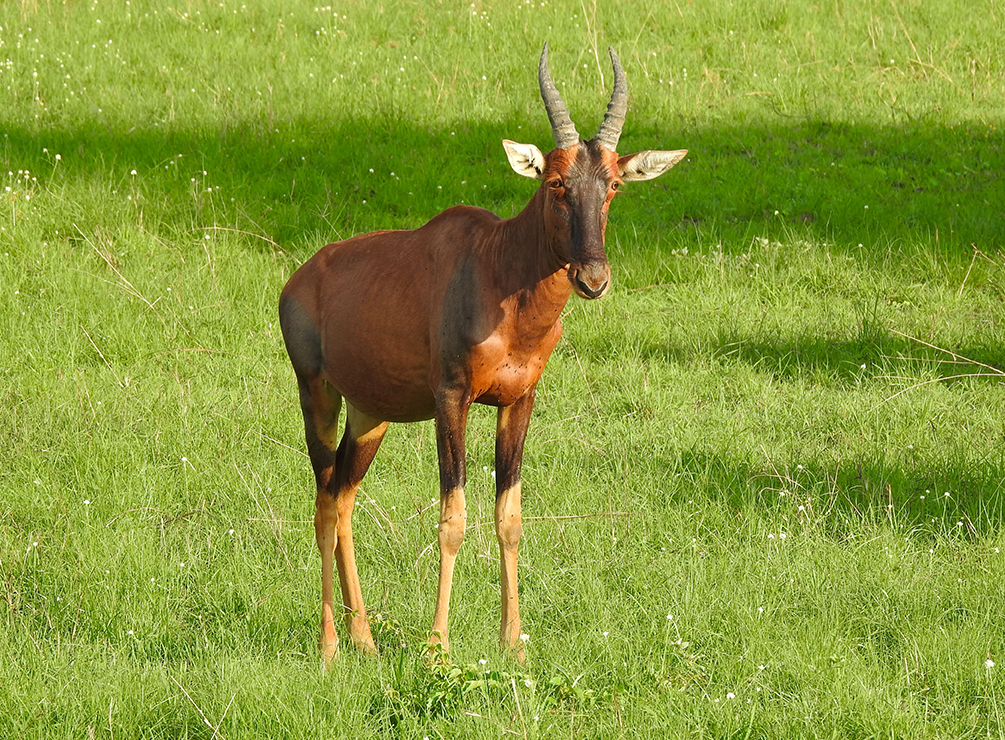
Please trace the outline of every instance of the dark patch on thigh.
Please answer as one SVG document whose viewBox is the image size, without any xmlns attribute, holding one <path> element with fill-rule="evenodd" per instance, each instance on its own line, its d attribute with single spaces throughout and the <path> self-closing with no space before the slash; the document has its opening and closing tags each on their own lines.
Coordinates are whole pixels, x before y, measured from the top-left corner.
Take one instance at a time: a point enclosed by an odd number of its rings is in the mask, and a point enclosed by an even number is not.
<svg viewBox="0 0 1005 740">
<path fill-rule="evenodd" d="M 298 375 L 309 377 L 316 377 L 322 373 L 324 365 L 320 334 L 318 326 L 300 302 L 294 296 L 283 296 L 280 301 L 279 312 L 280 323 L 286 347 L 292 364 Z"/>
</svg>

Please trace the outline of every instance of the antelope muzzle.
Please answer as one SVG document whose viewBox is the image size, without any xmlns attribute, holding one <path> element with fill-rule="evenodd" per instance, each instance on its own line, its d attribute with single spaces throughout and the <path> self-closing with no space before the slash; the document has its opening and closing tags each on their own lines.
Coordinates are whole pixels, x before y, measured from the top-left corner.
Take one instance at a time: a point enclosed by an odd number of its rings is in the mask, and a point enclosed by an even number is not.
<svg viewBox="0 0 1005 740">
<path fill-rule="evenodd" d="M 570 266 L 568 275 L 576 293 L 586 299 L 594 299 L 599 298 L 605 294 L 609 288 L 611 273 L 609 264 L 605 259 L 578 264 L 574 263 Z"/>
</svg>

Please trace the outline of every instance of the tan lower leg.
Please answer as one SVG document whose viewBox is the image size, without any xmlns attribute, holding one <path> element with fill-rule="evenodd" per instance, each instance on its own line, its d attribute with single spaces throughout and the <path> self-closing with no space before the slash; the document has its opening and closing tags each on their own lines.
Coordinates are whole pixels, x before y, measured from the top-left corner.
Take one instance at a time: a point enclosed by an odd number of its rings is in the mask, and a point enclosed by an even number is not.
<svg viewBox="0 0 1005 740">
<path fill-rule="evenodd" d="M 334 555 L 337 542 L 337 529 L 338 515 L 333 498 L 325 492 L 319 492 L 316 501 L 316 508 L 314 521 L 316 538 L 322 561 L 322 608 L 321 631 L 319 646 L 323 659 L 327 664 L 338 655 L 338 638 L 335 628 L 334 575 Z"/>
<path fill-rule="evenodd" d="M 464 538 L 466 519 L 465 495 L 463 488 L 457 488 L 441 498 L 441 512 L 438 530 L 438 537 L 440 552 L 440 561 L 439 578 L 435 612 L 430 643 L 440 643 L 445 650 L 449 649 L 448 634 L 448 620 L 450 596 L 454 567 L 457 555 Z"/>
<path fill-rule="evenodd" d="M 351 521 L 351 502 L 347 507 L 341 504 L 338 528 L 338 545 L 336 553 L 347 629 L 354 646 L 363 653 L 371 654 L 377 651 L 373 640 L 362 595 L 355 558 Z"/>
<path fill-rule="evenodd" d="M 521 495 L 521 487 L 518 481 L 514 486 L 501 493 L 497 498 L 495 512 L 496 530 L 500 548 L 501 574 L 501 615 L 500 644 L 503 649 L 515 648 L 522 655 L 522 644 L 519 639 L 521 623 L 520 624 L 517 567 L 519 542 L 522 532 Z"/>
</svg>

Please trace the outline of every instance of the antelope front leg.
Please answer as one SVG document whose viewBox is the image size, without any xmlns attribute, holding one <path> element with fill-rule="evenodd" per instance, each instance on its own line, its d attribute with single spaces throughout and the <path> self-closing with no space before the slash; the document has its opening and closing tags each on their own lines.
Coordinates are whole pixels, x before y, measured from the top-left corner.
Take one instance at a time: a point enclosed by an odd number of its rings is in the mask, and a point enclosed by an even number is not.
<svg viewBox="0 0 1005 740">
<path fill-rule="evenodd" d="M 496 459 L 496 491 L 495 524 L 500 550 L 501 574 L 501 613 L 500 646 L 505 651 L 509 650 L 520 663 L 525 660 L 523 645 L 520 639 L 521 627 L 519 607 L 517 565 L 519 540 L 522 534 L 521 487 L 520 477 L 523 448 L 534 401 L 535 389 L 533 388 L 512 406 L 499 408 L 497 420 Z"/>
<path fill-rule="evenodd" d="M 469 405 L 466 400 L 445 394 L 438 398 L 436 420 L 437 446 L 440 475 L 440 518 L 438 528 L 438 541 L 440 552 L 440 561 L 437 598 L 430 642 L 430 647 L 439 644 L 445 652 L 449 650 L 448 623 L 450 597 L 455 561 L 464 538 L 466 522 L 466 509 L 464 487 L 466 478 L 465 459 L 465 428 Z"/>
</svg>

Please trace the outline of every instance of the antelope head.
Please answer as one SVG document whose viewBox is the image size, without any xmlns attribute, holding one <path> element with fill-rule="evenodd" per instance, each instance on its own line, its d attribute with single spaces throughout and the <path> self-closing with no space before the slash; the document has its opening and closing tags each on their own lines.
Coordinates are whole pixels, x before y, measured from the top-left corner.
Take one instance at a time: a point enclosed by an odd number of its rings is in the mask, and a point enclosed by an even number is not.
<svg viewBox="0 0 1005 740">
<path fill-rule="evenodd" d="M 547 62 L 548 48 L 545 44 L 539 65 L 540 90 L 554 133 L 556 148 L 545 155 L 534 145 L 502 140 L 509 162 L 516 173 L 542 181 L 543 218 L 549 246 L 563 263 L 568 265 L 568 277 L 576 293 L 587 299 L 599 298 L 607 292 L 610 284 L 610 268 L 605 251 L 604 240 L 609 205 L 623 182 L 653 179 L 683 159 L 688 151 L 644 151 L 619 157 L 616 150 L 627 110 L 627 87 L 623 70 L 614 49 L 609 48 L 614 74 L 614 88 L 605 118 L 594 138 L 588 142 L 581 139 L 550 75 Z"/>
</svg>

